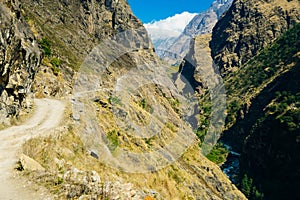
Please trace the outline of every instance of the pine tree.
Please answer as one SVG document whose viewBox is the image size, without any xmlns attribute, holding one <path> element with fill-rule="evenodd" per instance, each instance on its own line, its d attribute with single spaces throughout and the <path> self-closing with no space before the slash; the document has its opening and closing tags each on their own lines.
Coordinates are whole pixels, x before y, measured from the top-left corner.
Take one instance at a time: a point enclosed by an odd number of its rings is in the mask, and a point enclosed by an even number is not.
<svg viewBox="0 0 300 200">
<path fill-rule="evenodd" d="M 241 182 L 241 190 L 245 195 L 248 198 L 250 198 L 251 193 L 252 179 L 250 178 L 248 178 L 247 174 L 245 174 Z"/>
</svg>

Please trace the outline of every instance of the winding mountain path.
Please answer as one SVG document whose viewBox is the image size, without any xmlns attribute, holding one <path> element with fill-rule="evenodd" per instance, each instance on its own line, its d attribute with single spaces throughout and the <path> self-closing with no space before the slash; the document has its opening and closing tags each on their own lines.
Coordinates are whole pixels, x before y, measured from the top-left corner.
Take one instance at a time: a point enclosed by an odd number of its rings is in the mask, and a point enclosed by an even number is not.
<svg viewBox="0 0 300 200">
<path fill-rule="evenodd" d="M 15 180 L 14 175 L 14 168 L 16 163 L 18 159 L 17 154 L 21 147 L 24 142 L 30 138 L 35 137 L 55 128 L 59 125 L 62 120 L 64 112 L 65 105 L 62 101 L 49 99 L 35 99 L 35 111 L 33 116 L 28 120 L 21 125 L 8 128 L 4 130 L 0 131 L 0 200 L 32 200 L 45 199 L 45 195 L 31 189 L 22 184 L 21 180 Z"/>
</svg>

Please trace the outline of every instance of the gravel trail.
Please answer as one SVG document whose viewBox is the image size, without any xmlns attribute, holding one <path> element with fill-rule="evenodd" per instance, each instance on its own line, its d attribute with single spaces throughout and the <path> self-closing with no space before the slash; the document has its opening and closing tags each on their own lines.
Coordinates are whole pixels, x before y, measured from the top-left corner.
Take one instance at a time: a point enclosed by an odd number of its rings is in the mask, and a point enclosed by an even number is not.
<svg viewBox="0 0 300 200">
<path fill-rule="evenodd" d="M 50 99 L 35 99 L 35 111 L 32 117 L 26 121 L 21 125 L 8 128 L 0 131 L 0 200 L 40 200 L 51 199 L 50 197 L 46 197 L 46 195 L 40 191 L 32 188 L 25 184 L 24 180 L 16 179 L 14 175 L 14 168 L 16 163 L 18 159 L 18 152 L 25 141 L 33 137 L 41 135 L 46 132 L 58 127 L 63 118 L 65 105 L 62 101 Z"/>
</svg>

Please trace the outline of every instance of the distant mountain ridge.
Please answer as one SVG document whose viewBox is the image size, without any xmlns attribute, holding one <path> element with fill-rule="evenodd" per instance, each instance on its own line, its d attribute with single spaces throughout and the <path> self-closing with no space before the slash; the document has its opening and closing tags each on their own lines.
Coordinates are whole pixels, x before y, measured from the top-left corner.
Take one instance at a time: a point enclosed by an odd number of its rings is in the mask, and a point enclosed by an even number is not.
<svg viewBox="0 0 300 200">
<path fill-rule="evenodd" d="M 211 7 L 207 10 L 198 14 L 188 23 L 183 32 L 180 36 L 170 42 L 170 40 L 161 41 L 158 45 L 155 46 L 158 57 L 162 58 L 171 64 L 179 64 L 187 53 L 189 49 L 190 45 L 190 40 L 195 37 L 202 34 L 211 33 L 213 28 L 224 12 L 228 10 L 234 0 L 217 0 L 212 3 Z"/>
<path fill-rule="evenodd" d="M 177 38 L 181 35 L 187 25 L 197 14 L 196 13 L 182 12 L 184 13 L 177 14 L 175 15 L 162 20 L 156 21 L 149 23 L 144 24 L 144 25 L 148 32 L 156 49 L 161 47 L 168 46 L 172 45 Z"/>
<path fill-rule="evenodd" d="M 197 36 L 201 34 L 211 33 L 214 26 L 217 21 L 221 17 L 223 13 L 227 11 L 231 5 L 233 1 L 234 0 L 218 0 L 213 2 L 211 6 L 207 11 L 199 13 L 199 14 L 194 17 L 186 27 L 184 30 L 183 34 L 189 36 L 193 37 Z"/>
</svg>

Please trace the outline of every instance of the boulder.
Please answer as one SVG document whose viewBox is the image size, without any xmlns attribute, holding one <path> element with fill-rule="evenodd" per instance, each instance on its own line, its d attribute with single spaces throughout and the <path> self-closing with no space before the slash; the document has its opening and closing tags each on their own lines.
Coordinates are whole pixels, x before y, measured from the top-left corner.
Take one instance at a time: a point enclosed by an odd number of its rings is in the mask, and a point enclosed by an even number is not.
<svg viewBox="0 0 300 200">
<path fill-rule="evenodd" d="M 41 166 L 40 163 L 39 163 L 33 159 L 29 157 L 24 154 L 22 154 L 19 159 L 21 165 L 24 170 L 35 171 L 43 171 L 45 170 L 44 167 Z"/>
</svg>

